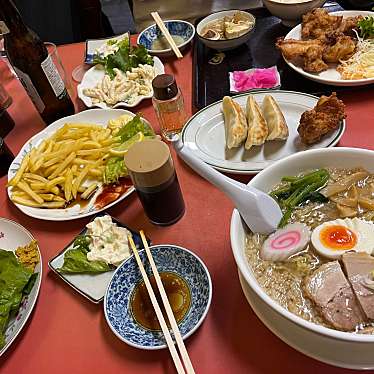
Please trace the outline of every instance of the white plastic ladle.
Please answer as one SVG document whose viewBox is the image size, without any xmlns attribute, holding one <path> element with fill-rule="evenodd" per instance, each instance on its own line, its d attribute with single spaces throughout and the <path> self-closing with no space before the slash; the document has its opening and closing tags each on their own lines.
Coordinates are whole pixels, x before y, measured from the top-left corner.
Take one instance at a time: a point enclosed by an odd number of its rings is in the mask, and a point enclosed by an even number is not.
<svg viewBox="0 0 374 374">
<path fill-rule="evenodd" d="M 179 156 L 193 169 L 204 178 L 226 194 L 232 200 L 243 219 L 252 232 L 268 234 L 276 230 L 278 224 L 282 216 L 281 209 L 274 199 L 267 194 L 255 188 L 236 181 L 222 174 L 195 156 L 188 148 L 184 146 L 182 140 L 176 140 L 172 142 L 175 149 Z"/>
</svg>

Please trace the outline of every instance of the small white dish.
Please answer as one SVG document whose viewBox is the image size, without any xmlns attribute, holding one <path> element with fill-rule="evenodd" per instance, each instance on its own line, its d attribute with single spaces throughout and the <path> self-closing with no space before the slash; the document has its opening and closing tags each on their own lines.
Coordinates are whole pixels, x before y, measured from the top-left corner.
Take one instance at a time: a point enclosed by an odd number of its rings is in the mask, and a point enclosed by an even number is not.
<svg viewBox="0 0 374 374">
<path fill-rule="evenodd" d="M 69 116 L 57 120 L 27 141 L 13 161 L 8 172 L 8 181 L 15 175 L 21 163 L 23 158 L 33 147 L 37 146 L 45 139 L 50 137 L 58 129 L 64 126 L 65 123 L 69 122 L 97 124 L 106 127 L 109 120 L 117 118 L 122 115 L 126 114 L 134 118 L 135 114 L 129 111 L 122 109 L 91 109 Z M 58 209 L 44 209 L 25 206 L 26 205 L 15 204 L 16 207 L 28 216 L 44 220 L 55 221 L 64 221 L 78 219 L 96 214 L 120 202 L 136 190 L 131 186 L 127 191 L 116 200 L 100 209 L 95 207 L 95 203 L 96 197 L 101 193 L 101 187 L 90 200 L 88 204 L 82 207 L 78 204 L 68 208 Z M 7 190 L 9 200 L 11 195 L 12 187 L 8 187 Z M 148 121 L 143 118 L 141 119 L 151 126 Z"/>
<path fill-rule="evenodd" d="M 29 295 L 26 296 L 22 302 L 16 316 L 10 319 L 5 330 L 5 346 L 0 351 L 0 356 L 6 351 L 24 327 L 36 303 L 40 288 L 42 279 L 42 260 L 41 253 L 38 246 L 39 262 L 35 268 L 34 272 L 39 274 Z M 28 245 L 34 238 L 31 233 L 19 224 L 13 221 L 0 217 L 0 248 L 6 250 L 15 251 L 18 247 Z"/>
<path fill-rule="evenodd" d="M 132 108 L 138 105 L 142 100 L 152 98 L 153 92 L 146 96 L 139 96 L 134 103 L 130 104 L 123 102 L 119 102 L 115 105 L 111 106 L 105 103 L 106 102 L 93 103 L 91 98 L 83 94 L 83 90 L 89 88 L 93 88 L 104 78 L 105 72 L 103 66 L 99 64 L 92 67 L 85 73 L 81 82 L 77 88 L 78 96 L 84 103 L 88 108 L 97 107 L 104 109 L 111 109 L 124 107 L 125 108 Z M 161 61 L 157 56 L 154 56 L 154 67 L 156 76 L 164 73 L 164 66 Z"/>
<path fill-rule="evenodd" d="M 336 70 L 336 64 L 330 64 L 328 69 L 319 73 L 311 73 L 304 71 L 301 67 L 297 66 L 293 63 L 285 59 L 285 62 L 294 70 L 303 76 L 309 79 L 323 84 L 337 86 L 352 86 L 350 87 L 366 85 L 374 83 L 374 78 L 370 78 L 353 80 L 349 80 L 341 79 L 340 74 Z M 338 11 L 329 13 L 331 15 L 341 16 L 346 17 L 350 17 L 362 15 L 363 16 L 370 16 L 374 17 L 374 12 L 366 11 Z M 301 40 L 301 23 L 295 27 L 286 35 L 285 39 L 292 39 Z"/>
<path fill-rule="evenodd" d="M 295 153 L 309 149 L 332 147 L 338 142 L 345 130 L 345 120 L 340 124 L 339 128 L 325 136 L 321 141 L 310 146 L 303 144 L 300 140 L 297 130 L 302 113 L 313 108 L 318 101 L 318 97 L 298 92 L 277 90 L 260 90 L 251 93 L 260 106 L 266 93 L 272 95 L 279 105 L 284 115 L 289 128 L 289 138 L 285 141 L 270 141 L 261 146 L 254 146 L 248 152 L 243 146 L 229 150 L 225 146 L 225 140 L 224 119 L 222 111 L 222 100 L 216 102 L 199 111 L 188 121 L 183 129 L 181 138 L 184 146 L 190 149 L 194 154 L 205 162 L 217 169 L 228 173 L 241 174 L 255 174 L 278 160 Z M 232 97 L 245 109 L 248 93 L 245 93 Z"/>
<path fill-rule="evenodd" d="M 79 293 L 94 303 L 100 303 L 103 299 L 110 281 L 116 269 L 106 272 L 95 274 L 70 274 L 60 273 L 57 269 L 63 266 L 65 252 L 73 248 L 73 244 L 76 238 L 80 235 L 84 235 L 87 230 L 86 226 L 64 249 L 48 262 L 49 268 L 61 278 L 66 283 Z M 133 239 L 137 248 L 142 248 L 142 241 L 138 232 L 131 229 L 113 217 L 111 217 L 113 222 L 117 224 L 117 226 L 124 227 L 132 233 Z M 149 243 L 150 244 L 149 238 L 147 239 Z M 95 216 L 91 221 L 95 218 Z"/>
</svg>

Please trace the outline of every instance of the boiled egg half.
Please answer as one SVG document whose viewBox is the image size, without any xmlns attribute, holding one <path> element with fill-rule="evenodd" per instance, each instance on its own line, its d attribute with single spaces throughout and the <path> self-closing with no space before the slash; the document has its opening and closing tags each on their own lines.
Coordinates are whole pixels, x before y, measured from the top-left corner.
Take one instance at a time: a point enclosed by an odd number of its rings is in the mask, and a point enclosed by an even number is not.
<svg viewBox="0 0 374 374">
<path fill-rule="evenodd" d="M 314 229 L 311 236 L 311 242 L 316 251 L 323 256 L 332 259 L 339 259 L 346 251 L 365 252 L 371 255 L 374 250 L 374 224 L 371 222 L 356 218 L 346 218 L 325 222 Z"/>
</svg>

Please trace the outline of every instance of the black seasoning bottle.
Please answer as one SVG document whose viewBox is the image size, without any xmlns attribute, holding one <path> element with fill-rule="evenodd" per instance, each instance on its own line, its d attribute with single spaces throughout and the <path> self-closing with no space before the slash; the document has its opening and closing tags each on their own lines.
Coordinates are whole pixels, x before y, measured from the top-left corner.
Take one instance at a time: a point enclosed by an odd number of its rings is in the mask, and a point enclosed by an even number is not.
<svg viewBox="0 0 374 374">
<path fill-rule="evenodd" d="M 134 144 L 125 155 L 124 160 L 128 170 L 146 214 L 151 222 L 158 225 L 169 225 L 174 223 L 182 217 L 185 211 L 185 205 L 171 156 L 169 148 L 166 144 L 159 140 L 153 139 L 148 139 Z"/>
</svg>

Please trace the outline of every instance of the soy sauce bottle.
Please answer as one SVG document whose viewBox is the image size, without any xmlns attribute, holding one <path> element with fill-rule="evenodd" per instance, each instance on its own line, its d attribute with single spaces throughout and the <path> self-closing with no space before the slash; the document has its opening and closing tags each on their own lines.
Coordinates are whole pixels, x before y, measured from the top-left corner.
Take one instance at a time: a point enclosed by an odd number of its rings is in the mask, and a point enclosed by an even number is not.
<svg viewBox="0 0 374 374">
<path fill-rule="evenodd" d="M 45 45 L 36 34 L 24 24 L 20 14 L 14 4 L 11 0 L 0 0 L 0 20 L 4 22 L 3 29 L 7 28 L 9 32 L 4 33 L 4 37 L 5 47 L 9 60 L 21 82 L 44 121 L 49 124 L 62 117 L 74 114 L 74 106 L 70 98 L 64 83 Z"/>
<path fill-rule="evenodd" d="M 147 216 L 152 223 L 159 225 L 169 225 L 178 221 L 183 215 L 185 211 L 185 206 L 182 194 L 171 156 L 169 148 L 164 142 L 154 139 L 148 139 L 134 144 L 125 155 L 124 160 L 140 200 Z"/>
</svg>

